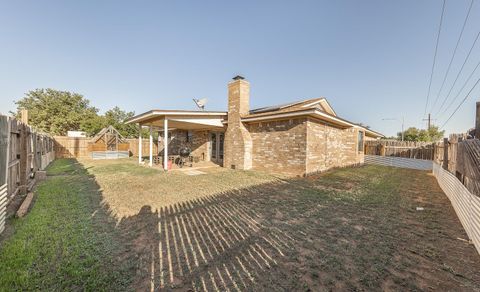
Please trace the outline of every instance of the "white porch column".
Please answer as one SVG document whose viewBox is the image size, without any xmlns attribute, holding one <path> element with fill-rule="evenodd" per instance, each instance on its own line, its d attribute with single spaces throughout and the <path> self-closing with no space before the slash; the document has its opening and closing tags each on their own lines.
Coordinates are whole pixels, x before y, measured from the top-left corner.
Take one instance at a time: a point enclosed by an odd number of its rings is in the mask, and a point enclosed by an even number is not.
<svg viewBox="0 0 480 292">
<path fill-rule="evenodd" d="M 153 129 L 151 125 L 149 127 L 149 165 L 150 167 L 153 166 L 153 135 L 152 133 Z"/>
<path fill-rule="evenodd" d="M 168 121 L 166 117 L 164 120 L 164 158 L 163 160 L 164 164 L 164 170 L 168 170 Z"/>
<path fill-rule="evenodd" d="M 139 165 L 142 161 L 142 126 L 143 125 L 139 124 L 139 135 L 138 142 L 139 140 L 138 151 L 138 159 Z"/>
</svg>

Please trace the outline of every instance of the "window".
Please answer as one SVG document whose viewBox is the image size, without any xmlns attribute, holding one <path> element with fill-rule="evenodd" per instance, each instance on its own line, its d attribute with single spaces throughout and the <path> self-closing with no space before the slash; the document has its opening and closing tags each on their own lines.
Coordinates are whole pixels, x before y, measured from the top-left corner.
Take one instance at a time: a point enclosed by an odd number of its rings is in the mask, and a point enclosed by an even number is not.
<svg viewBox="0 0 480 292">
<path fill-rule="evenodd" d="M 188 130 L 186 133 L 186 141 L 187 143 L 192 142 L 192 140 L 193 134 L 191 130 Z"/>
<path fill-rule="evenodd" d="M 358 143 L 357 148 L 358 152 L 362 152 L 363 154 L 364 150 L 364 132 L 362 131 L 358 131 L 358 136 L 357 141 Z"/>
</svg>

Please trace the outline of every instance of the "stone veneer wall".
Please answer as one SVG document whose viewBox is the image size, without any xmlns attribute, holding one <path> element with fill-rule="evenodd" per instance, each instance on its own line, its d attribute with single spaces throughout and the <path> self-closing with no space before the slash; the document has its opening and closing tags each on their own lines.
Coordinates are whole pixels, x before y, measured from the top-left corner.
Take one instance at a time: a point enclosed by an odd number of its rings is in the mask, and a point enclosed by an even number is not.
<svg viewBox="0 0 480 292">
<path fill-rule="evenodd" d="M 363 151 L 359 153 L 357 149 L 357 141 L 358 129 L 352 128 L 342 129 L 334 127 L 319 120 L 309 118 L 307 122 L 307 150 L 306 173 L 312 173 L 327 170 L 334 167 L 341 167 L 363 163 L 364 156 Z"/>
<path fill-rule="evenodd" d="M 180 147 L 187 146 L 191 148 L 192 152 L 191 156 L 197 156 L 206 161 L 210 161 L 210 154 L 208 150 L 209 135 L 209 131 L 204 130 L 200 131 L 192 131 L 192 140 L 189 142 L 187 142 L 187 135 L 188 131 L 184 130 L 175 130 L 171 132 L 171 139 L 168 145 L 168 155 L 177 155 Z M 163 141 L 159 145 L 159 153 L 163 153 Z"/>
<path fill-rule="evenodd" d="M 306 168 L 306 155 L 307 143 L 306 134 L 307 118 L 301 118 L 299 119 L 293 119 L 255 123 L 249 124 L 249 130 L 252 140 L 252 164 L 254 169 L 287 174 L 300 175 L 304 175 Z"/>
</svg>

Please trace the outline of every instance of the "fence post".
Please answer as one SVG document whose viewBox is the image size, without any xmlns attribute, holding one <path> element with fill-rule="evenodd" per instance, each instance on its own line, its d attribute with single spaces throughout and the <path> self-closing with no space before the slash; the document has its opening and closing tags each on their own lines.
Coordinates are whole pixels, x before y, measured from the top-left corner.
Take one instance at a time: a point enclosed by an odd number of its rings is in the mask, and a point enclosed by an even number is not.
<svg viewBox="0 0 480 292">
<path fill-rule="evenodd" d="M 475 137 L 476 139 L 480 139 L 480 102 L 476 102 L 476 116 L 475 133 Z"/>
<path fill-rule="evenodd" d="M 19 124 L 20 132 L 20 167 L 19 165 L 20 171 L 20 180 L 19 191 L 22 195 L 26 193 L 27 183 L 27 127 L 25 124 L 21 123 Z"/>
<path fill-rule="evenodd" d="M 443 143 L 444 143 L 443 152 L 443 168 L 448 171 L 448 145 L 449 143 L 448 138 L 444 138 Z"/>
<path fill-rule="evenodd" d="M 380 146 L 380 156 L 385 156 L 386 154 L 386 146 L 383 144 L 378 145 Z"/>
</svg>

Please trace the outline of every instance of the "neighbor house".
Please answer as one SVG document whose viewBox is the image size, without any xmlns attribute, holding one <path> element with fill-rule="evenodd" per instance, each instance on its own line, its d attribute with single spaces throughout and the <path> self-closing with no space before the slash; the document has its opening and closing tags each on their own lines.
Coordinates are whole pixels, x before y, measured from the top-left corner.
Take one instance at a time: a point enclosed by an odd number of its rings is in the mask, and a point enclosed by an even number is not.
<svg viewBox="0 0 480 292">
<path fill-rule="evenodd" d="M 195 161 L 211 161 L 228 168 L 244 170 L 252 169 L 296 175 L 303 175 L 326 170 L 331 168 L 362 164 L 364 160 L 364 140 L 381 138 L 383 135 L 362 126 L 338 117 L 333 109 L 325 98 L 317 98 L 293 102 L 281 105 L 250 109 L 250 83 L 241 76 L 236 76 L 228 85 L 228 112 L 206 111 L 152 110 L 134 117 L 126 122 L 136 123 L 143 127 L 148 126 L 150 130 L 150 147 L 149 164 L 152 165 L 157 155 L 163 159 L 163 167 L 167 170 L 169 158 L 176 156 L 181 146 L 188 146 L 192 151 L 191 155 Z M 159 153 L 152 153 L 153 131 L 159 131 Z M 143 144 L 140 137 L 139 148 Z"/>
</svg>

